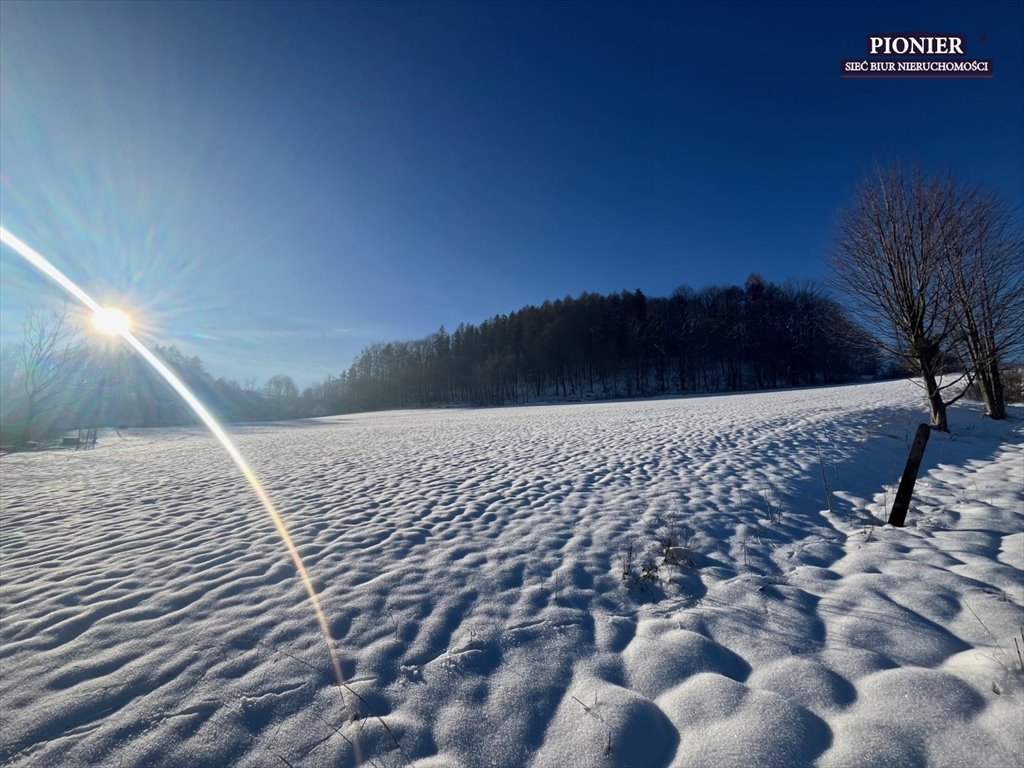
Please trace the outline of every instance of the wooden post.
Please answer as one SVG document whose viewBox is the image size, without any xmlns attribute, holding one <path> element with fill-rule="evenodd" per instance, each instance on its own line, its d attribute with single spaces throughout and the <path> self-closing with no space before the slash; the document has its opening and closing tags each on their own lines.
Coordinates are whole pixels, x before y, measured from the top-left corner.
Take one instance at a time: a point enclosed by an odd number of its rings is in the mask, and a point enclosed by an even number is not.
<svg viewBox="0 0 1024 768">
<path fill-rule="evenodd" d="M 898 527 L 904 527 L 907 513 L 912 496 L 924 451 L 930 435 L 931 429 L 930 424 L 920 424 L 917 430 L 888 521 L 888 524 Z"/>
</svg>

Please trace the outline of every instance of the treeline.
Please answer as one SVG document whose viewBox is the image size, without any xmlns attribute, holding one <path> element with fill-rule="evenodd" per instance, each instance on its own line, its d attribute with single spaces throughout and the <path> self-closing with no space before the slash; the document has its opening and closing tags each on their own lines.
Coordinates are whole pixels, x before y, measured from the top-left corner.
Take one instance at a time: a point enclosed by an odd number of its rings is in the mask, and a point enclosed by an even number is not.
<svg viewBox="0 0 1024 768">
<path fill-rule="evenodd" d="M 91 340 L 70 322 L 65 313 L 34 312 L 26 323 L 23 343 L 5 346 L 0 357 L 0 445 L 18 445 L 53 437 L 72 430 L 96 427 L 143 427 L 193 424 L 199 419 L 150 365 L 123 344 Z M 186 356 L 175 347 L 154 347 L 153 352 L 184 381 L 189 388 L 221 421 L 255 421 L 295 418 L 312 414 L 311 406 L 302 399 L 290 377 L 280 375 L 271 377 L 263 388 L 212 377 L 201 358 Z"/>
<path fill-rule="evenodd" d="M 450 334 L 443 328 L 421 340 L 373 344 L 361 351 L 347 371 L 300 391 L 287 375 L 274 375 L 261 387 L 213 377 L 200 358 L 186 356 L 174 347 L 155 347 L 155 352 L 220 420 L 237 422 L 288 419 L 376 409 L 444 405 L 495 405 L 556 400 L 584 400 L 826 384 L 879 374 L 877 344 L 832 300 L 811 283 L 773 284 L 753 274 L 743 287 L 678 288 L 669 298 L 648 297 L 639 290 L 606 295 L 587 293 L 496 316 L 478 325 L 463 324 Z M 26 323 L 23 344 L 5 347 L 0 362 L 0 443 L 17 444 L 87 427 L 146 427 L 196 423 L 195 415 L 144 360 L 123 344 L 92 340 L 70 323 L 64 313 L 32 313 Z"/>
<path fill-rule="evenodd" d="M 450 335 L 445 328 L 418 341 L 377 343 L 361 351 L 347 372 L 304 390 L 304 399 L 325 413 L 450 404 L 495 405 L 555 399 L 578 400 L 797 386 L 840 382 L 878 372 L 879 358 L 869 338 L 836 303 L 811 284 L 774 284 L 752 274 L 743 287 L 678 288 L 669 298 L 648 297 L 638 290 L 607 295 L 586 293 L 494 317 L 478 325 L 462 324 Z"/>
</svg>

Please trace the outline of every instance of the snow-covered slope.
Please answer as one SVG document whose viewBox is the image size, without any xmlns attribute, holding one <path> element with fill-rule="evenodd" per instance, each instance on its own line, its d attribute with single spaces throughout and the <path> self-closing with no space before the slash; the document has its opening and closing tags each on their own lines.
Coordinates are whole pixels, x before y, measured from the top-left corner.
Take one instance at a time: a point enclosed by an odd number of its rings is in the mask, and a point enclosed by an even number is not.
<svg viewBox="0 0 1024 768">
<path fill-rule="evenodd" d="M 1024 758 L 1024 677 L 1014 643 L 1024 624 L 1024 471 L 1021 409 L 1002 425 L 983 420 L 974 405 L 954 408 L 951 435 L 932 435 L 907 529 L 879 528 L 923 412 L 919 389 L 897 382 L 853 387 L 671 400 L 501 409 L 392 412 L 234 429 L 237 441 L 280 507 L 320 593 L 350 692 L 338 688 L 312 611 L 273 526 L 218 445 L 198 428 L 103 434 L 95 451 L 8 455 L 2 458 L 0 764 L 16 766 L 411 765 L 426 766 L 1019 766 Z"/>
</svg>

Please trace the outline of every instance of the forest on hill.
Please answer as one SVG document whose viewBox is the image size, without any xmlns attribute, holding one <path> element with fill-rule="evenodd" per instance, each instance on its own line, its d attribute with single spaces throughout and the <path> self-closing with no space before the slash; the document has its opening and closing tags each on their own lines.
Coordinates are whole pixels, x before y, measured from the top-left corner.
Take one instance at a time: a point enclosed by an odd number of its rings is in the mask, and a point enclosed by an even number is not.
<svg viewBox="0 0 1024 768">
<path fill-rule="evenodd" d="M 840 305 L 811 283 L 774 284 L 752 274 L 743 287 L 678 288 L 669 298 L 648 297 L 639 290 L 610 294 L 585 293 L 495 316 L 477 325 L 462 324 L 450 334 L 443 326 L 435 333 L 414 341 L 379 343 L 363 349 L 346 372 L 305 390 L 308 397 L 334 411 L 456 404 L 493 405 L 550 400 L 579 400 L 799 386 L 840 382 L 878 373 L 881 360 L 870 337 L 846 315 Z"/>
</svg>

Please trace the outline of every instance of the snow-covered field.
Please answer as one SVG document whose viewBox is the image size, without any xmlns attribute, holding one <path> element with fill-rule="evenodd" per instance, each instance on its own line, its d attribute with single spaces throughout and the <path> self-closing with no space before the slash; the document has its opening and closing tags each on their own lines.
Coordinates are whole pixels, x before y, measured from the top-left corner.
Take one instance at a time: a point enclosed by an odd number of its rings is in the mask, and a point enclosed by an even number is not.
<svg viewBox="0 0 1024 768">
<path fill-rule="evenodd" d="M 396 766 L 957 766 L 1014 768 L 1024 761 L 1024 677 L 1016 649 L 1024 623 L 1024 412 L 1001 424 L 985 421 L 974 404 L 953 409 L 951 435 L 932 435 L 906 530 L 878 527 L 899 480 L 915 425 L 925 418 L 920 392 L 907 382 L 658 401 L 497 409 L 391 412 L 234 429 L 237 441 L 280 507 L 320 593 L 350 691 L 339 690 L 312 610 L 272 524 L 219 445 L 199 428 L 104 433 L 96 450 L 7 455 L 2 460 L 0 764 L 15 766 Z"/>
</svg>

